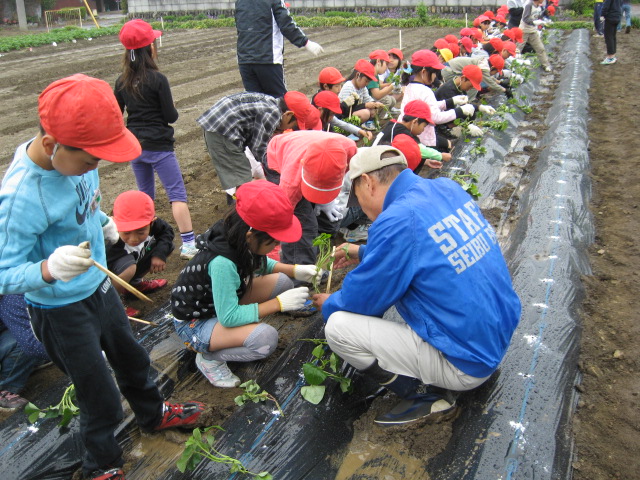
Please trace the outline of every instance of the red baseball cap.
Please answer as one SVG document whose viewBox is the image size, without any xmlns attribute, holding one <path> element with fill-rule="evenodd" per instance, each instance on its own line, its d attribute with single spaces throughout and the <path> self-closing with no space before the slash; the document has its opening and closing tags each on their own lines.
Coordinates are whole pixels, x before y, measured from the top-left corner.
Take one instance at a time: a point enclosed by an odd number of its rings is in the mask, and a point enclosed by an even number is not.
<svg viewBox="0 0 640 480">
<path fill-rule="evenodd" d="M 507 22 L 505 16 L 501 14 L 500 14 L 496 16 L 495 19 L 496 22 L 502 24 L 507 24 Z"/>
<path fill-rule="evenodd" d="M 515 56 L 517 52 L 517 47 L 515 43 L 511 41 L 504 41 L 503 44 L 503 50 L 507 50 L 511 56 Z"/>
<path fill-rule="evenodd" d="M 294 115 L 296 118 L 299 130 L 314 129 L 319 122 L 319 114 L 316 108 L 312 106 L 308 98 L 300 92 L 294 91 L 290 91 L 284 94 L 284 100 L 289 110 L 293 111 Z"/>
<path fill-rule="evenodd" d="M 481 23 L 489 21 L 490 22 L 493 16 L 493 12 L 491 12 L 492 17 L 487 16 L 486 13 L 481 15 L 477 17 L 477 20 Z"/>
<path fill-rule="evenodd" d="M 497 51 L 495 52 L 500 53 L 503 49 L 504 48 L 502 39 L 496 38 L 491 38 L 489 42 L 493 48 Z"/>
<path fill-rule="evenodd" d="M 327 139 L 319 140 L 308 144 L 305 155 L 301 160 L 301 191 L 304 198 L 313 203 L 324 204 L 331 202 L 337 197 L 341 189 L 348 162 L 348 155 L 340 139 L 328 134 Z M 351 155 L 356 153 L 355 147 Z"/>
<path fill-rule="evenodd" d="M 38 101 L 38 110 L 41 123 L 46 133 L 52 135 L 61 144 L 82 149 L 94 157 L 113 162 L 127 162 L 141 156 L 141 146 L 135 136 L 125 127 L 123 117 L 111 87 L 104 81 L 81 74 L 76 74 L 51 83 L 40 95 Z"/>
<path fill-rule="evenodd" d="M 335 85 L 345 81 L 345 77 L 343 77 L 339 70 L 333 67 L 326 67 L 320 71 L 318 78 L 319 83 L 322 83 L 331 85 Z"/>
<path fill-rule="evenodd" d="M 471 53 L 471 52 L 473 48 L 473 44 L 472 40 L 468 37 L 462 37 L 460 40 L 460 44 L 464 47 L 467 52 L 467 53 Z"/>
<path fill-rule="evenodd" d="M 392 142 L 392 146 L 400 151 L 405 157 L 408 166 L 411 170 L 415 170 L 421 162 L 421 152 L 417 142 L 407 134 L 401 134 L 394 136 Z"/>
<path fill-rule="evenodd" d="M 460 36 L 463 37 L 468 37 L 474 35 L 474 29 L 467 27 L 460 29 Z"/>
<path fill-rule="evenodd" d="M 388 51 L 388 54 L 392 54 L 396 56 L 401 60 L 403 60 L 404 56 L 402 51 L 401 50 L 396 48 L 393 48 Z"/>
<path fill-rule="evenodd" d="M 315 95 L 313 102 L 316 107 L 321 107 L 326 108 L 336 114 L 342 114 L 342 110 L 340 105 L 340 101 L 338 96 L 335 92 L 328 90 L 324 90 Z"/>
<path fill-rule="evenodd" d="M 415 52 L 412 56 L 410 62 L 412 66 L 423 67 L 431 67 L 440 70 L 446 67 L 440 63 L 437 55 L 433 51 L 424 49 Z"/>
<path fill-rule="evenodd" d="M 455 35 L 451 34 L 449 34 L 444 37 L 444 39 L 449 43 L 456 43 L 457 45 L 458 39 Z"/>
<path fill-rule="evenodd" d="M 443 38 L 439 38 L 433 44 L 435 48 L 439 50 L 444 48 L 448 48 L 448 44 L 449 42 Z"/>
<path fill-rule="evenodd" d="M 490 19 L 494 19 L 495 15 L 493 11 L 489 10 L 486 10 L 482 16 L 484 16 Z"/>
<path fill-rule="evenodd" d="M 502 56 L 498 54 L 494 54 L 489 57 L 489 62 L 491 67 L 497 69 L 498 73 L 502 74 L 502 71 L 504 67 L 505 62 Z"/>
<path fill-rule="evenodd" d="M 137 230 L 150 224 L 155 218 L 154 200 L 147 194 L 141 191 L 133 190 L 122 192 L 116 199 L 113 206 L 113 219 L 116 225 L 117 230 L 121 232 L 129 232 Z"/>
<path fill-rule="evenodd" d="M 474 29 L 473 33 L 473 37 L 477 40 L 475 41 L 482 41 L 483 39 L 483 34 L 481 30 L 479 29 Z"/>
<path fill-rule="evenodd" d="M 461 74 L 470 81 L 472 85 L 475 90 L 480 91 L 481 89 L 481 83 L 483 75 L 480 67 L 474 64 L 464 66 L 462 70 Z"/>
<path fill-rule="evenodd" d="M 433 124 L 431 111 L 429 105 L 425 102 L 421 100 L 412 100 L 406 104 L 403 110 L 403 115 L 411 116 L 417 118 L 426 120 L 428 123 Z"/>
<path fill-rule="evenodd" d="M 276 240 L 291 243 L 296 242 L 302 237 L 302 230 L 300 222 L 294 214 L 294 208 L 283 190 L 277 185 L 266 180 L 256 180 L 241 185 L 236 192 L 236 210 L 240 217 L 253 229 L 264 232 Z"/>
<path fill-rule="evenodd" d="M 355 64 L 354 69 L 359 72 L 363 74 L 369 78 L 374 81 L 377 79 L 374 67 L 370 62 L 364 59 L 359 59 Z"/>
<path fill-rule="evenodd" d="M 456 43 L 449 43 L 449 47 L 448 48 L 452 53 L 454 58 L 459 56 L 460 54 L 460 48 L 458 44 Z"/>
<path fill-rule="evenodd" d="M 522 30 L 518 27 L 514 27 L 512 28 L 504 31 L 503 34 L 510 38 L 512 40 L 516 43 L 522 43 L 523 41 L 523 34 Z"/>
<path fill-rule="evenodd" d="M 549 5 L 547 8 L 547 10 L 551 16 L 554 16 L 555 14 L 556 9 L 554 5 Z"/>
<path fill-rule="evenodd" d="M 124 24 L 120 31 L 119 36 L 121 42 L 126 49 L 131 50 L 142 48 L 147 46 L 153 43 L 155 39 L 159 38 L 162 34 L 162 32 L 158 30 L 154 30 L 150 24 L 140 19 L 134 19 Z"/>
<path fill-rule="evenodd" d="M 383 50 L 378 49 L 373 51 L 369 54 L 369 58 L 373 60 L 377 60 L 379 59 L 388 62 L 390 61 L 390 58 L 387 52 Z"/>
<path fill-rule="evenodd" d="M 480 17 L 476 17 L 473 21 L 473 27 L 478 28 L 480 24 Z"/>
</svg>

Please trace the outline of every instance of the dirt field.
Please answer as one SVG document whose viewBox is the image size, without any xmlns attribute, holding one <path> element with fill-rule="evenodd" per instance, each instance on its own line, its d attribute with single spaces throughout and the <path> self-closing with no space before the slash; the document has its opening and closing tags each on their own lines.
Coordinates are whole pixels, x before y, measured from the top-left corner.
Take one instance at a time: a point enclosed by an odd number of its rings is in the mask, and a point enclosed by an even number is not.
<svg viewBox="0 0 640 480">
<path fill-rule="evenodd" d="M 584 376 L 579 389 L 582 393 L 574 425 L 576 450 L 574 478 L 587 480 L 639 478 L 640 466 L 637 453 L 640 444 L 638 413 L 640 382 L 638 378 L 638 278 L 640 259 L 633 235 L 640 229 L 638 210 L 640 184 L 636 165 L 640 143 L 632 116 L 640 102 L 633 93 L 640 82 L 639 47 L 636 30 L 630 35 L 619 35 L 619 64 L 605 67 L 598 64 L 604 54 L 604 41 L 592 38 L 593 77 L 590 93 L 592 118 L 590 128 L 594 196 L 593 209 L 597 230 L 597 242 L 591 249 L 593 276 L 585 278 L 587 293 L 584 309 L 584 328 L 581 366 Z M 221 216 L 227 206 L 205 148 L 201 130 L 194 120 L 221 96 L 242 90 L 235 58 L 235 29 L 167 32 L 160 50 L 160 68 L 169 78 L 180 117 L 176 125 L 176 148 L 186 182 L 195 230 L 200 233 Z M 6 54 L 0 60 L 0 98 L 3 114 L 0 118 L 0 173 L 4 173 L 16 146 L 37 133 L 37 94 L 53 80 L 78 72 L 104 79 L 112 85 L 118 75 L 122 48 L 115 36 Z M 357 58 L 365 57 L 373 48 L 389 48 L 398 45 L 398 32 L 394 29 L 317 29 L 306 32 L 326 49 L 319 59 L 287 45 L 287 87 L 309 94 L 315 92 L 317 71 L 331 64 L 347 74 Z M 134 178 L 128 166 L 105 163 L 100 167 L 103 197 L 103 209 L 107 210 L 120 191 L 136 188 Z M 408 52 L 430 45 L 434 39 L 451 32 L 439 28 L 402 31 L 403 51 Z M 423 432 L 432 448 L 420 452 L 422 458 L 437 454 L 446 444 L 451 426 L 441 424 Z M 60 374 L 53 367 L 34 375 L 24 395 L 30 397 L 45 388 L 50 378 Z M 158 185 L 157 215 L 175 225 L 162 188 Z M 164 277 L 174 281 L 185 262 L 175 255 L 169 259 Z M 220 412 L 231 410 L 233 395 L 224 395 Z M 362 437 L 384 445 L 386 440 L 374 431 Z M 158 306 L 168 297 L 166 290 L 152 295 Z M 397 436 L 394 445 L 410 449 L 417 448 Z M 144 304 L 132 301 L 130 305 L 150 311 Z M 210 388 L 203 380 L 195 387 Z M 350 478 L 347 464 L 342 478 Z"/>
</svg>

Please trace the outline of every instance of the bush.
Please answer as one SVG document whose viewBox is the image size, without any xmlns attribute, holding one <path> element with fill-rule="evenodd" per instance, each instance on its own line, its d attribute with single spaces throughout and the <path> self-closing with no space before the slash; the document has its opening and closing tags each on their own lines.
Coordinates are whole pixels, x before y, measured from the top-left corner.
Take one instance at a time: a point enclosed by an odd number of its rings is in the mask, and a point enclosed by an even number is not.
<svg viewBox="0 0 640 480">
<path fill-rule="evenodd" d="M 121 11 L 124 13 L 128 13 L 128 0 L 121 0 L 120 5 Z"/>
<path fill-rule="evenodd" d="M 357 12 L 339 11 L 328 11 L 324 13 L 324 16 L 329 17 L 339 17 L 348 18 L 357 16 Z"/>
<path fill-rule="evenodd" d="M 570 9 L 574 11 L 578 15 L 582 15 L 589 9 L 593 10 L 594 6 L 594 0 L 573 0 L 569 6 Z"/>
<path fill-rule="evenodd" d="M 427 8 L 424 3 L 423 4 L 422 2 L 417 5 L 416 10 L 418 17 L 422 22 L 427 23 L 428 19 L 428 12 Z"/>
</svg>

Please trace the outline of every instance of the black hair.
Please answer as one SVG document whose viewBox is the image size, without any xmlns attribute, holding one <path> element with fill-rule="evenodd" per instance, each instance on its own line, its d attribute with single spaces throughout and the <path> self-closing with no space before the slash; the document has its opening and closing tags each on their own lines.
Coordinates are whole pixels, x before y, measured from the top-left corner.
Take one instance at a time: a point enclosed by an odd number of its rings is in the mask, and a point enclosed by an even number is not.
<svg viewBox="0 0 640 480">
<path fill-rule="evenodd" d="M 393 74 L 395 74 L 400 70 L 402 69 L 402 61 L 400 58 L 400 57 L 393 53 L 389 53 L 390 58 L 393 57 L 398 60 L 398 64 L 395 70 L 392 71 L 391 67 L 389 65 L 390 62 L 388 62 L 388 67 L 389 71 Z"/>
<path fill-rule="evenodd" d="M 273 241 L 272 237 L 264 232 L 252 229 L 240 216 L 237 212 L 235 206 L 228 211 L 223 220 L 224 236 L 228 243 L 235 251 L 238 257 L 239 275 L 241 279 L 248 279 L 246 286 L 247 290 L 251 288 L 253 277 L 255 271 L 266 267 L 266 257 L 263 255 L 257 255 L 252 252 L 249 247 L 246 236 L 247 232 L 251 231 L 257 241 L 258 245 L 261 245 Z"/>
<path fill-rule="evenodd" d="M 319 88 L 319 90 L 322 91 L 327 90 L 331 90 L 336 84 L 331 84 L 318 82 Z"/>
<path fill-rule="evenodd" d="M 320 119 L 322 124 L 322 130 L 327 131 L 329 127 L 331 119 L 335 114 L 334 112 L 327 108 L 323 107 L 320 108 L 324 108 L 323 109 L 320 115 Z"/>
<path fill-rule="evenodd" d="M 68 146 L 69 145 L 59 144 L 67 150 L 72 151 L 82 151 L 83 149 L 78 147 Z M 39 130 L 41 135 L 43 136 L 47 134 L 47 133 L 41 123 L 39 123 Z"/>
<path fill-rule="evenodd" d="M 358 71 L 354 69 L 351 73 L 347 78 L 346 81 L 349 81 L 355 79 L 357 76 L 357 78 L 366 77 L 369 81 L 370 79 L 365 74 Z"/>
<path fill-rule="evenodd" d="M 420 118 L 414 116 L 408 115 L 403 115 L 402 120 L 402 122 L 410 122 L 417 119 L 418 120 L 418 124 L 427 123 L 428 123 L 426 119 Z"/>
<path fill-rule="evenodd" d="M 490 42 L 484 43 L 482 48 L 490 55 L 494 54 L 495 53 L 499 53 Z"/>
<path fill-rule="evenodd" d="M 408 85 L 410 81 L 410 77 L 415 75 L 419 73 L 423 70 L 426 70 L 429 75 L 429 79 L 434 74 L 438 75 L 439 70 L 435 69 L 432 67 L 421 67 L 412 65 L 412 72 L 413 73 L 409 74 L 403 71 L 401 81 L 402 85 Z"/>
<path fill-rule="evenodd" d="M 120 78 L 120 89 L 137 98 L 141 98 L 141 86 L 147 83 L 150 71 L 158 71 L 158 67 L 153 57 L 152 43 L 142 48 L 131 50 L 125 50 L 123 58 L 123 72 Z"/>
</svg>

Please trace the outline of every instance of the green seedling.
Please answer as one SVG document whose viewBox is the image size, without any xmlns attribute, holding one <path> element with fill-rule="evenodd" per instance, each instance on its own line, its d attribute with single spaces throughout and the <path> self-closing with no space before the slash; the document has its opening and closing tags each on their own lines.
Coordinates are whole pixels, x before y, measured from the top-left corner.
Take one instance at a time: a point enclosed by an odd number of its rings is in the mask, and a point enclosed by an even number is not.
<svg viewBox="0 0 640 480">
<path fill-rule="evenodd" d="M 34 423 L 41 418 L 54 418 L 61 417 L 61 418 L 58 424 L 59 427 L 67 427 L 71 421 L 73 417 L 79 414 L 80 410 L 74 403 L 76 399 L 75 391 L 75 387 L 72 383 L 65 391 L 59 403 L 54 406 L 50 406 L 45 409 L 40 410 L 37 406 L 30 402 L 25 406 L 25 412 L 28 416 L 29 423 Z"/>
<path fill-rule="evenodd" d="M 301 394 L 306 400 L 315 405 L 319 404 L 322 400 L 326 390 L 326 386 L 321 384 L 328 378 L 331 378 L 340 384 L 340 388 L 343 393 L 352 392 L 352 387 L 351 380 L 339 373 L 341 366 L 341 359 L 334 353 L 329 350 L 326 340 L 318 339 L 301 339 L 301 341 L 308 341 L 312 342 L 316 345 L 312 352 L 313 360 L 303 364 L 303 374 L 308 385 L 301 388 Z"/>
<path fill-rule="evenodd" d="M 475 156 L 480 155 L 485 155 L 487 151 L 486 147 L 482 146 L 482 140 L 481 138 L 477 138 L 474 142 L 474 147 L 471 148 L 469 152 L 470 154 Z"/>
<path fill-rule="evenodd" d="M 333 262 L 335 257 L 332 255 L 331 238 L 330 234 L 323 233 L 314 239 L 313 246 L 318 247 L 319 253 L 317 258 L 316 265 L 319 269 L 328 270 Z M 316 275 L 312 281 L 312 285 L 316 293 L 320 293 L 320 276 Z"/>
<path fill-rule="evenodd" d="M 460 184 L 463 189 L 472 196 L 474 200 L 478 200 L 482 195 L 479 191 L 477 186 L 479 175 L 474 173 L 462 174 L 457 173 L 449 177 L 453 180 Z"/>
<path fill-rule="evenodd" d="M 500 131 L 506 130 L 508 126 L 508 124 L 507 120 L 501 119 L 502 120 L 492 119 L 490 120 L 484 120 L 480 122 L 478 122 L 478 125 L 482 127 L 486 127 Z"/>
<path fill-rule="evenodd" d="M 246 469 L 238 459 L 222 454 L 214 448 L 215 438 L 214 433 L 210 431 L 213 429 L 224 430 L 220 427 L 216 425 L 202 430 L 198 428 L 194 429 L 190 438 L 186 441 L 184 450 L 177 463 L 178 470 L 183 473 L 187 470 L 194 470 L 201 462 L 205 458 L 217 463 L 227 464 L 230 465 L 230 473 L 238 473 L 248 475 L 265 480 L 273 480 L 272 475 L 267 472 L 254 473 Z"/>
<path fill-rule="evenodd" d="M 252 379 L 241 384 L 239 387 L 244 389 L 244 393 L 234 398 L 234 402 L 239 406 L 243 406 L 246 402 L 251 401 L 254 403 L 265 402 L 269 400 L 274 402 L 278 410 L 279 415 L 284 417 L 284 414 L 276 398 L 263 389 Z"/>
</svg>

